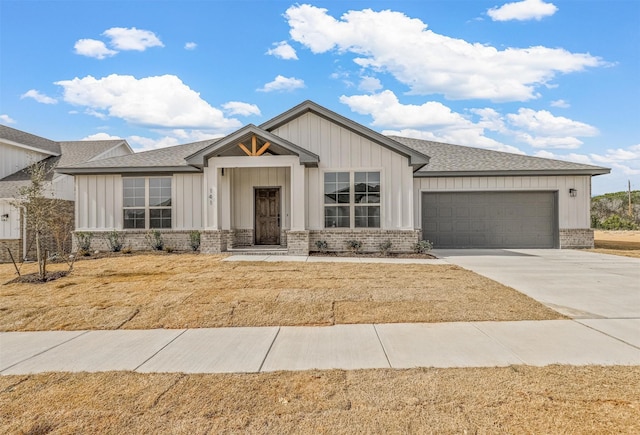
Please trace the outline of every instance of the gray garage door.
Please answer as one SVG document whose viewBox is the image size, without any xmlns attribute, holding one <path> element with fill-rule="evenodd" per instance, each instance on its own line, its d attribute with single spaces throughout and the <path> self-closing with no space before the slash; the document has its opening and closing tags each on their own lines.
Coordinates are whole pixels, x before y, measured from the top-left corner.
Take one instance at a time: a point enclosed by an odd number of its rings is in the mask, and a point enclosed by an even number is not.
<svg viewBox="0 0 640 435">
<path fill-rule="evenodd" d="M 556 196 L 555 192 L 448 192 L 444 193 L 422 193 L 422 218 L 423 238 L 434 242 L 434 248 L 557 248 L 557 217 Z"/>
</svg>

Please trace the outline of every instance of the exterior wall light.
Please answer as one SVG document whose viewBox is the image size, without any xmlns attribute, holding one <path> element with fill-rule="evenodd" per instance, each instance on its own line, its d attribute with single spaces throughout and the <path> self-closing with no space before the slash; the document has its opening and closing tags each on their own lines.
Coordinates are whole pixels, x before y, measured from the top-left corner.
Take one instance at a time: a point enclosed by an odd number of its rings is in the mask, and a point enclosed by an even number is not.
<svg viewBox="0 0 640 435">
<path fill-rule="evenodd" d="M 0 215 L 0 220 L 4 222 L 4 221 L 8 221 L 9 217 L 9 214 L 7 213 Z"/>
<path fill-rule="evenodd" d="M 576 197 L 577 195 L 577 190 L 575 188 L 571 188 L 570 187 L 569 192 L 570 197 Z"/>
</svg>

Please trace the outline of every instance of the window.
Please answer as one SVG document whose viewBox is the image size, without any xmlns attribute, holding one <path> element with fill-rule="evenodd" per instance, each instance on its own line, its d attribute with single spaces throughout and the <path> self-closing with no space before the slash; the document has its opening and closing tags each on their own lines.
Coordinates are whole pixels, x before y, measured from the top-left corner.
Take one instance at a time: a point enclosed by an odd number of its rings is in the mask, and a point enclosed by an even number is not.
<svg viewBox="0 0 640 435">
<path fill-rule="evenodd" d="M 123 229 L 168 228 L 172 228 L 171 211 L 171 177 L 155 177 L 151 178 L 137 177 L 135 178 L 123 178 Z"/>
<path fill-rule="evenodd" d="M 325 172 L 324 177 L 324 202 L 325 228 L 380 228 L 380 172 Z"/>
</svg>

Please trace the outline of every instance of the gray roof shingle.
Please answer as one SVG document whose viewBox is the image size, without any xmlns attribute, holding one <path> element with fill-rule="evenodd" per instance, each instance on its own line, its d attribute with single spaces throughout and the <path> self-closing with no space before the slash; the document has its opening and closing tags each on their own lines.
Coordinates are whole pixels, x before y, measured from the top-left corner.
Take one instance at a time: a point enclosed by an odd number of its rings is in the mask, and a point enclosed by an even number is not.
<svg viewBox="0 0 640 435">
<path fill-rule="evenodd" d="M 140 152 L 128 155 L 90 161 L 66 166 L 60 165 L 58 168 L 59 172 L 72 174 L 89 173 L 98 169 L 102 172 L 112 170 L 115 172 L 137 172 L 144 171 L 179 170 L 197 172 L 197 169 L 187 164 L 185 158 L 195 153 L 217 141 L 219 139 L 210 139 L 202 141 L 186 144 Z"/>
<path fill-rule="evenodd" d="M 125 142 L 122 138 L 117 140 L 87 141 L 67 141 L 59 142 L 61 149 L 61 158 L 57 166 L 63 167 L 89 161 Z"/>
<path fill-rule="evenodd" d="M 610 169 L 597 166 L 523 155 L 477 148 L 396 136 L 388 136 L 392 139 L 429 156 L 430 160 L 428 164 L 415 173 L 416 176 L 433 176 L 487 174 L 505 175 L 544 174 L 585 174 L 595 175 L 609 173 Z"/>
<path fill-rule="evenodd" d="M 47 180 L 52 180 L 54 175 L 54 170 L 60 166 L 74 164 L 80 164 L 88 161 L 111 149 L 124 142 L 124 140 L 107 140 L 105 141 L 69 141 L 57 143 L 61 154 L 57 156 L 52 156 L 43 160 L 47 167 Z M 29 168 L 26 168 L 11 174 L 0 180 L 0 198 L 11 198 L 17 196 L 21 187 L 27 186 L 30 182 L 31 176 L 29 172 Z"/>
<path fill-rule="evenodd" d="M 0 125 L 0 140 L 4 139 L 5 140 L 34 148 L 50 154 L 59 155 L 61 151 L 59 143 L 25 132 L 4 125 Z"/>
</svg>

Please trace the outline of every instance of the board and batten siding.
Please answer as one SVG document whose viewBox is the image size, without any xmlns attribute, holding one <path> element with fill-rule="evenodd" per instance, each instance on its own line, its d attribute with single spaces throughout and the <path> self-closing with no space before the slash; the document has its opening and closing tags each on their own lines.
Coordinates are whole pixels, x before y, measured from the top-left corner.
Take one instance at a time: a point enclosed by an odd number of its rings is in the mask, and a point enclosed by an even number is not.
<svg viewBox="0 0 640 435">
<path fill-rule="evenodd" d="M 590 228 L 591 176 L 492 176 L 488 177 L 448 177 L 414 178 L 415 217 L 416 229 L 422 225 L 421 212 L 421 204 L 422 192 L 454 192 L 477 191 L 558 191 L 558 212 L 559 220 L 558 225 L 559 229 L 569 229 Z M 577 197 L 570 197 L 569 192 L 570 187 L 576 189 Z"/>
<path fill-rule="evenodd" d="M 76 231 L 103 231 L 116 229 L 120 230 L 123 226 L 123 184 L 121 175 L 76 175 Z M 202 189 L 202 174 L 175 174 L 172 178 L 172 216 L 173 229 L 179 230 L 202 229 L 203 202 Z"/>
<path fill-rule="evenodd" d="M 0 215 L 8 215 L 8 219 L 4 221 L 0 220 L 0 240 L 19 239 L 20 237 L 20 209 L 12 205 L 10 200 L 0 200 Z"/>
<path fill-rule="evenodd" d="M 122 228 L 122 179 L 120 175 L 76 175 L 76 202 L 75 206 L 76 218 L 76 231 L 110 230 Z"/>
<path fill-rule="evenodd" d="M 172 210 L 173 222 L 173 229 L 180 230 L 185 230 L 202 229 L 203 223 L 203 208 L 204 202 L 202 189 L 203 183 L 203 174 L 174 174 L 172 186 L 172 202 L 173 206 Z"/>
<path fill-rule="evenodd" d="M 290 191 L 290 168 L 272 167 L 270 168 L 240 168 L 226 169 L 231 179 L 231 227 L 235 229 L 254 229 L 254 209 L 255 205 L 254 192 L 255 187 L 280 187 L 280 202 L 281 224 L 283 229 L 290 229 L 291 198 Z"/>
<path fill-rule="evenodd" d="M 44 159 L 49 156 L 49 154 L 41 153 L 12 145 L 0 142 L 0 156 L 3 156 L 0 160 L 0 179 L 23 169 L 35 163 Z"/>
<path fill-rule="evenodd" d="M 386 229 L 414 229 L 413 174 L 407 158 L 395 152 L 313 113 L 307 113 L 276 129 L 273 133 L 320 156 L 318 168 L 305 168 L 306 187 L 306 227 L 314 231 L 324 228 L 324 171 L 381 171 L 381 228 Z"/>
</svg>

